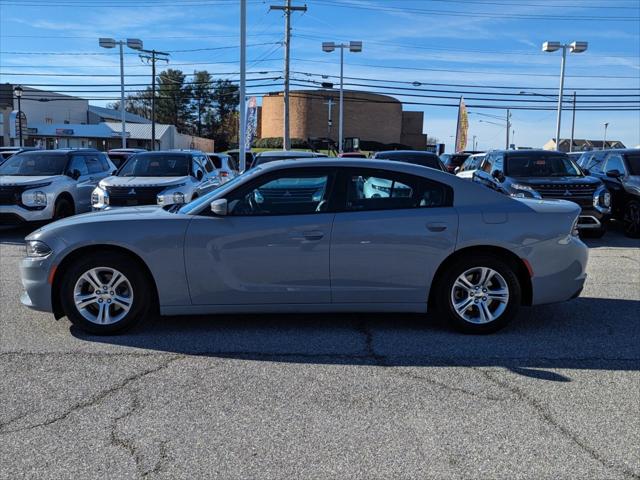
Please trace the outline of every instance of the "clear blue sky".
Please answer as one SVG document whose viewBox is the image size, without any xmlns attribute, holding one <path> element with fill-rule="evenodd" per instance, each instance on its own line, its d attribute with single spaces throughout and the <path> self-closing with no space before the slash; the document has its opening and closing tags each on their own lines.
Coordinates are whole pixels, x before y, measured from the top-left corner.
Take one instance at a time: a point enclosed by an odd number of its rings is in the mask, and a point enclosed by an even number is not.
<svg viewBox="0 0 640 480">
<path fill-rule="evenodd" d="M 640 95 L 640 0 L 307 0 L 308 12 L 293 14 L 292 67 L 296 79 L 321 80 L 303 73 L 338 75 L 338 54 L 324 54 L 319 47 L 322 41 L 363 40 L 364 52 L 346 55 L 346 76 L 412 82 L 514 87 L 513 94 L 522 90 L 556 94 L 561 53 L 542 53 L 540 47 L 544 40 L 589 41 L 587 53 L 568 55 L 566 93 L 572 94 L 574 88 L 635 88 L 635 91 L 604 92 Z M 215 75 L 230 73 L 229 78 L 237 78 L 239 2 L 233 0 L 0 0 L 0 81 L 29 85 L 44 84 L 67 85 L 117 85 L 118 78 L 93 76 L 118 74 L 117 52 L 98 48 L 98 36 L 143 38 L 146 47 L 172 51 L 170 65 L 188 72 L 205 68 Z M 283 13 L 269 11 L 269 4 L 284 4 L 283 0 L 248 0 L 249 71 L 275 71 L 264 76 L 278 76 L 282 66 Z M 604 122 L 609 122 L 608 137 L 632 146 L 640 144 L 640 113 L 636 111 L 577 112 L 575 138 L 602 138 Z M 513 111 L 513 125 L 516 145 L 539 147 L 555 134 L 555 111 Z M 425 111 L 425 131 L 451 146 L 456 124 L 456 108 L 407 104 L 406 108 Z M 480 149 L 504 146 L 504 128 L 478 120 L 501 122 L 481 114 L 504 115 L 504 110 L 471 109 L 469 134 L 477 136 Z M 147 75 L 150 69 L 131 53 L 126 57 L 127 74 Z M 398 96 L 401 100 L 429 103 L 454 103 L 458 100 Z M 78 92 L 81 97 L 117 97 L 116 88 L 106 86 L 102 94 Z M 390 92 L 384 86 L 411 88 L 410 84 L 376 82 L 377 87 L 351 87 Z M 150 80 L 146 77 L 128 77 L 129 91 Z M 571 112 L 564 113 L 562 137 L 570 136 Z M 276 85 L 249 89 L 256 93 L 277 90 Z M 59 91 L 84 89 L 80 87 L 42 87 Z M 418 94 L 457 96 L 451 93 L 412 92 Z M 484 88 L 485 96 L 505 90 Z M 611 98 L 607 100 L 636 100 L 638 96 Z M 466 100 L 470 104 L 484 104 L 493 102 Z M 83 74 L 78 77 L 58 76 L 54 74 Z M 58 55 L 62 53 L 84 53 L 80 55 Z M 34 72 L 55 76 L 33 76 Z M 293 0 L 296 6 L 306 2 Z M 258 80 L 257 85 L 271 83 Z"/>
</svg>

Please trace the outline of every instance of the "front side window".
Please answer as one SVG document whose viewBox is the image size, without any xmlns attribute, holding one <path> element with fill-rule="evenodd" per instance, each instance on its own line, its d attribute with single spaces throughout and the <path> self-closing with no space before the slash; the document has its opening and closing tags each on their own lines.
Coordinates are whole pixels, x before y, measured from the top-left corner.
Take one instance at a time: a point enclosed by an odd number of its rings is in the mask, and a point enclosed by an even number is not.
<svg viewBox="0 0 640 480">
<path fill-rule="evenodd" d="M 32 176 L 59 175 L 63 175 L 67 161 L 67 155 L 56 153 L 34 153 L 28 152 L 14 155 L 0 166 L 0 175 L 21 176 Z"/>
<path fill-rule="evenodd" d="M 493 155 L 489 155 L 485 157 L 485 158 L 481 168 L 482 170 L 483 171 L 490 174 L 492 170 L 493 161 L 494 157 Z"/>
<path fill-rule="evenodd" d="M 117 175 L 125 177 L 173 177 L 188 176 L 191 157 L 187 155 L 158 153 L 142 153 L 130 156 L 121 167 Z"/>
<path fill-rule="evenodd" d="M 629 174 L 635 176 L 640 176 L 640 152 L 635 152 L 633 153 L 629 153 L 625 154 L 626 161 L 628 166 Z"/>
<path fill-rule="evenodd" d="M 86 164 L 84 156 L 80 155 L 73 155 L 69 167 L 68 171 L 72 173 L 75 171 L 79 172 L 79 176 L 84 176 L 90 174 Z"/>
<path fill-rule="evenodd" d="M 85 160 L 89 175 L 90 174 L 95 174 L 103 172 L 103 168 L 98 155 L 92 155 L 94 154 L 85 156 Z"/>
<path fill-rule="evenodd" d="M 222 168 L 221 167 L 221 160 L 219 156 L 215 155 L 210 155 L 209 158 L 213 163 L 216 169 Z"/>
<path fill-rule="evenodd" d="M 620 174 L 625 175 L 626 171 L 622 157 L 618 154 L 611 154 L 607 160 L 606 165 L 606 172 L 614 170 L 617 170 Z"/>
<path fill-rule="evenodd" d="M 272 215 L 312 214 L 326 211 L 328 206 L 328 198 L 329 174 L 301 173 L 302 174 L 284 173 L 277 176 L 273 176 L 248 188 L 241 188 L 227 197 L 230 215 L 239 216 Z"/>
<path fill-rule="evenodd" d="M 349 172 L 347 179 L 346 200 L 346 211 L 358 211 L 436 207 L 440 207 L 448 205 L 450 201 L 449 187 L 445 185 L 420 177 L 400 173 L 381 170 L 354 170 Z"/>
</svg>

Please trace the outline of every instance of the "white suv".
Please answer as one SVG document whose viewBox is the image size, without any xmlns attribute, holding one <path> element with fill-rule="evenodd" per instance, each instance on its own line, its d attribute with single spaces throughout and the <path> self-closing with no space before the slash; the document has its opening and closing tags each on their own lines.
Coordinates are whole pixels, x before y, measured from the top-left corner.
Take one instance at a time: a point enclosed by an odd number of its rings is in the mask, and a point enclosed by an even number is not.
<svg viewBox="0 0 640 480">
<path fill-rule="evenodd" d="M 16 154 L 0 165 L 0 226 L 14 226 L 27 222 L 43 221 L 62 218 L 91 210 L 91 193 L 98 183 L 114 171 L 115 167 L 104 153 L 93 149 L 62 149 L 58 150 L 47 150 L 27 151 Z"/>
<path fill-rule="evenodd" d="M 124 162 L 115 174 L 101 181 L 91 196 L 93 210 L 103 210 L 108 208 L 147 205 L 166 205 L 187 203 L 220 185 L 215 169 L 209 158 L 201 151 L 157 151 L 136 153 Z"/>
</svg>

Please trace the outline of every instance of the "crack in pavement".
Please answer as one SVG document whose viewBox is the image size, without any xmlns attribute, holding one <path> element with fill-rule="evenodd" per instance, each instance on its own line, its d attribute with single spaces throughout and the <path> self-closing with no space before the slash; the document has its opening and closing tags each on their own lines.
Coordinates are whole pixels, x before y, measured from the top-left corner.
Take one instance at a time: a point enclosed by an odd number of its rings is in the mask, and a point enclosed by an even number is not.
<svg viewBox="0 0 640 480">
<path fill-rule="evenodd" d="M 136 381 L 146 376 L 160 371 L 166 368 L 172 363 L 185 357 L 181 355 L 179 356 L 173 356 L 156 366 L 131 375 L 125 378 L 111 387 L 76 403 L 63 412 L 45 421 L 32 425 L 16 428 L 8 428 L 17 421 L 16 419 L 0 424 L 0 435 L 5 435 L 18 432 L 35 429 L 36 428 L 49 426 L 65 419 L 75 412 L 92 406 L 98 404 L 111 394 L 125 388 L 131 383 Z"/>
<path fill-rule="evenodd" d="M 640 474 L 636 473 L 625 466 L 616 464 L 603 456 L 596 450 L 588 445 L 567 427 L 562 425 L 554 417 L 540 402 L 528 395 L 525 391 L 505 380 L 498 378 L 485 369 L 473 367 L 471 367 L 482 375 L 489 381 L 511 393 L 534 410 L 542 420 L 560 432 L 563 437 L 570 441 L 596 461 L 606 468 L 615 470 L 627 477 L 636 480 L 640 480 Z"/>
<path fill-rule="evenodd" d="M 144 463 L 146 459 L 134 442 L 121 434 L 118 430 L 118 425 L 138 412 L 141 406 L 139 397 L 136 391 L 128 391 L 132 399 L 129 408 L 124 413 L 113 419 L 109 432 L 109 441 L 110 445 L 124 449 L 133 459 L 135 463 L 138 476 L 144 478 L 152 474 L 156 474 L 161 471 L 167 456 L 167 440 L 160 440 L 158 447 L 159 451 L 158 458 L 152 468 L 145 470 Z"/>
</svg>

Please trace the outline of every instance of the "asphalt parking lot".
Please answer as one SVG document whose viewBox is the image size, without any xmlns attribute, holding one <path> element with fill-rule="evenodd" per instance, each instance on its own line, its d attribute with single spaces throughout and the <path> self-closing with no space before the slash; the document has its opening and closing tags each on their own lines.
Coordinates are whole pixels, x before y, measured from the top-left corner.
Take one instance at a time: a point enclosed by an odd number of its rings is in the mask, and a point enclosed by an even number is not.
<svg viewBox="0 0 640 480">
<path fill-rule="evenodd" d="M 434 478 L 549 479 L 640 478 L 640 244 L 613 230 L 601 240 L 590 241 L 589 280 L 581 297 L 569 303 L 525 309 L 509 328 L 491 336 L 471 337 L 451 332 L 435 318 L 403 315 L 286 315 L 159 318 L 120 337 L 92 337 L 70 327 L 68 320 L 30 311 L 19 304 L 21 289 L 18 266 L 23 250 L 24 230 L 0 231 L 0 478 Z"/>
</svg>

